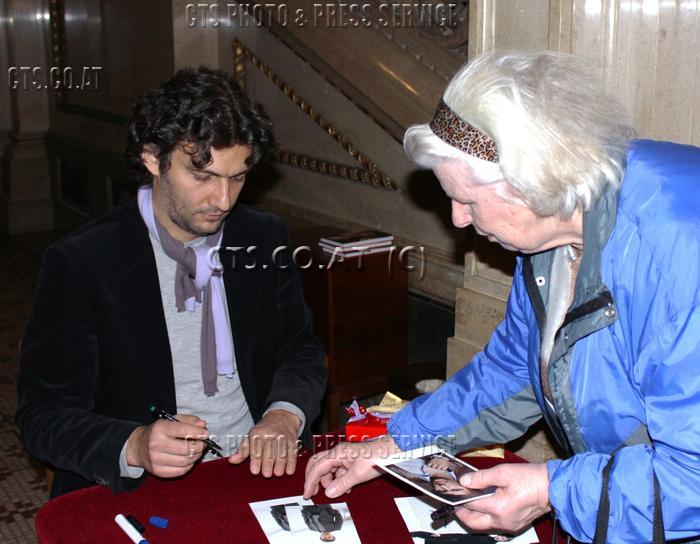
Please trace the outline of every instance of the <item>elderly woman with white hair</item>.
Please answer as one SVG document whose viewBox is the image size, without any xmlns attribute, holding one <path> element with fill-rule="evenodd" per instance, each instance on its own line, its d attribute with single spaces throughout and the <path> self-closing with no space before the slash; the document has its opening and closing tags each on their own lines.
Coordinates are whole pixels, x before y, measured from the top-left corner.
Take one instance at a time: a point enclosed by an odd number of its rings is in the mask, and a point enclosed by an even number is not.
<svg viewBox="0 0 700 544">
<path fill-rule="evenodd" d="M 433 170 L 452 203 L 452 220 L 457 227 L 473 226 L 477 233 L 519 254 L 505 316 L 486 347 L 435 392 L 418 398 L 391 419 L 385 438 L 361 445 L 344 444 L 313 456 L 307 467 L 305 496 L 314 495 L 323 484 L 329 497 L 337 497 L 355 485 L 378 475 L 372 459 L 435 442 L 455 450 L 516 439 L 542 416 L 569 457 L 540 464 L 507 464 L 462 477 L 461 483 L 472 488 L 498 487 L 495 495 L 460 506 L 456 514 L 471 530 L 515 532 L 553 509 L 565 530 L 578 540 L 602 542 L 658 542 L 700 535 L 700 334 L 700 149 L 690 146 L 633 139 L 634 133 L 621 106 L 590 76 L 581 61 L 560 53 L 510 53 L 483 54 L 462 68 L 450 82 L 430 124 L 409 127 L 403 143 L 410 159 Z"/>
</svg>

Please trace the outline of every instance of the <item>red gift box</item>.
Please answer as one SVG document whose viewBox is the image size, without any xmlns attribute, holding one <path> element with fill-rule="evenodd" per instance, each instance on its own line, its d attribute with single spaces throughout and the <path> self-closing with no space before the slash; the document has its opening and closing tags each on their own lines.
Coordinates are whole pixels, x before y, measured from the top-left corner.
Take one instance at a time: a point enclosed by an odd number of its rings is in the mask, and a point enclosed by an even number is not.
<svg viewBox="0 0 700 544">
<path fill-rule="evenodd" d="M 385 435 L 387 431 L 387 427 L 388 417 L 379 417 L 367 412 L 366 407 L 358 404 L 356 399 L 350 406 L 345 409 L 350 418 L 345 427 L 346 440 L 350 442 L 361 442 L 370 438 Z"/>
<path fill-rule="evenodd" d="M 364 418 L 356 421 L 348 422 L 345 427 L 346 440 L 350 442 L 360 442 L 375 437 L 387 434 L 387 425 L 388 419 L 376 417 L 370 414 L 366 414 Z"/>
</svg>

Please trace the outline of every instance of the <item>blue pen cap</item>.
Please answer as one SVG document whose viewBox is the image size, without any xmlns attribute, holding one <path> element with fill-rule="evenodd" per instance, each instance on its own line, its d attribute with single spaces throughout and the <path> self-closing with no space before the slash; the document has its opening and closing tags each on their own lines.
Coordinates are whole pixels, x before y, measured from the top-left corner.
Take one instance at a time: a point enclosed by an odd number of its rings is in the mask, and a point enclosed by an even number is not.
<svg viewBox="0 0 700 544">
<path fill-rule="evenodd" d="M 153 516 L 150 517 L 149 522 L 152 525 L 159 528 L 166 529 L 167 529 L 169 525 L 169 521 L 168 519 L 153 515 Z"/>
</svg>

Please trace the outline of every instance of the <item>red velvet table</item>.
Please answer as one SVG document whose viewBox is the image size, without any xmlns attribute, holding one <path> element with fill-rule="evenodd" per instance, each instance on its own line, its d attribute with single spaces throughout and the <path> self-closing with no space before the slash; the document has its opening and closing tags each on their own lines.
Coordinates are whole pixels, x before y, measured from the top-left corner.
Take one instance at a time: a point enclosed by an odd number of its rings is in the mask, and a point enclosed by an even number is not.
<svg viewBox="0 0 700 544">
<path fill-rule="evenodd" d="M 249 506 L 251 502 L 302 494 L 305 467 L 310 454 L 304 453 L 300 457 L 295 476 L 268 479 L 250 474 L 248 463 L 238 466 L 231 465 L 224 459 L 200 464 L 184 477 L 173 480 L 150 478 L 134 492 L 115 494 L 105 488 L 96 486 L 71 493 L 50 501 L 38 511 L 35 520 L 38 539 L 43 544 L 75 544 L 101 542 L 129 544 L 129 540 L 114 522 L 116 513 L 132 514 L 147 527 L 144 537 L 152 544 L 218 542 L 267 543 L 266 539 Z M 347 502 L 362 543 L 382 543 L 411 544 L 411 539 L 392 498 L 416 494 L 412 488 L 387 475 L 353 489 L 351 493 L 334 501 L 329 501 L 322 492 L 312 499 L 317 503 Z M 537 525 L 536 529 L 541 542 L 550 543 L 551 525 L 547 519 Z M 157 515 L 170 519 L 169 529 L 160 529 L 147 524 L 151 515 Z M 481 469 L 496 465 L 499 460 L 472 457 L 469 462 Z M 506 460 L 512 462 L 521 461 L 508 453 Z"/>
</svg>

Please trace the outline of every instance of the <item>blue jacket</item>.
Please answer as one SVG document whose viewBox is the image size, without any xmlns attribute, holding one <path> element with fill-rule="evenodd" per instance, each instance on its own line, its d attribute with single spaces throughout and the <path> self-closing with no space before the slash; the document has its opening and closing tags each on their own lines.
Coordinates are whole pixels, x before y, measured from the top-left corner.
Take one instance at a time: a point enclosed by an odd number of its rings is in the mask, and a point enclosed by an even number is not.
<svg viewBox="0 0 700 544">
<path fill-rule="evenodd" d="M 630 147 L 625 175 L 619 191 L 607 190 L 584 215 L 584 253 L 576 282 L 575 298 L 555 339 L 548 372 L 555 407 L 551 410 L 543 398 L 539 372 L 540 332 L 547 309 L 548 278 L 554 251 L 519 258 L 504 320 L 497 327 L 485 349 L 435 393 L 421 396 L 392 418 L 388 430 L 403 450 L 434 442 L 456 449 L 515 439 L 543 415 L 560 443 L 573 454 L 567 459 L 548 462 L 550 501 L 565 529 L 578 540 L 592 541 L 601 490 L 601 472 L 613 451 L 617 454 L 610 478 L 609 542 L 649 542 L 652 534 L 653 469 L 659 479 L 667 540 L 700 535 L 700 264 L 700 148 L 668 143 L 636 140 Z"/>
</svg>

